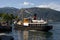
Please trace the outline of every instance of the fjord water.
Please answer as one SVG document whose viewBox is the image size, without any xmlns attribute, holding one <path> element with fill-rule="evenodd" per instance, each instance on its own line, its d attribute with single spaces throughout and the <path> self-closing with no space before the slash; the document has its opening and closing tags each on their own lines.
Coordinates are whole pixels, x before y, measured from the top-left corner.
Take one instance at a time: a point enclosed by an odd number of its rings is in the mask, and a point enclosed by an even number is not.
<svg viewBox="0 0 60 40">
<path fill-rule="evenodd" d="M 12 29 L 12 32 L 8 34 L 11 34 L 14 38 L 14 40 L 60 40 L 60 22 L 58 23 L 54 23 L 50 24 L 53 25 L 53 29 L 48 32 L 36 31 L 24 31 Z M 14 28 L 14 27 L 13 26 L 13 28 Z"/>
</svg>

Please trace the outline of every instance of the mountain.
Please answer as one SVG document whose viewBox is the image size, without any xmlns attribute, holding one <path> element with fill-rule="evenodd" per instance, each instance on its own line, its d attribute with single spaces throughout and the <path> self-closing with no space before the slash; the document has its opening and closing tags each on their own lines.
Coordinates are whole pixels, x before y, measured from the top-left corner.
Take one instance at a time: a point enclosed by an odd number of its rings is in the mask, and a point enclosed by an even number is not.
<svg viewBox="0 0 60 40">
<path fill-rule="evenodd" d="M 31 16 L 29 15 L 33 14 L 31 15 L 37 14 L 38 18 L 39 19 L 43 18 L 44 20 L 55 21 L 60 21 L 60 11 L 58 11 L 48 8 L 42 8 L 35 7 L 31 8 L 26 8 L 23 10 L 27 10 L 23 12 L 26 17 L 28 17 L 25 15 Z M 29 11 L 31 13 L 28 15 Z M 26 13 L 26 11 L 27 11 L 27 12 Z"/>
<path fill-rule="evenodd" d="M 11 7 L 2 7 L 4 8 L 0 8 L 0 13 L 6 13 L 10 14 L 19 15 L 17 14 L 19 10 L 19 9 Z"/>
<path fill-rule="evenodd" d="M 15 15 L 19 15 L 21 18 L 21 14 L 23 13 L 25 18 L 26 17 L 29 17 L 35 15 L 33 14 L 37 14 L 37 18 L 38 17 L 37 19 L 41 19 L 42 18 L 45 20 L 56 21 L 60 21 L 60 11 L 58 11 L 48 8 L 40 8 L 36 7 L 28 8 L 23 8 L 24 11 L 22 13 L 21 12 L 22 9 L 19 9 L 11 7 L 3 7 L 5 8 L 0 8 L 0 13 L 6 13 L 11 14 L 11 13 Z"/>
</svg>

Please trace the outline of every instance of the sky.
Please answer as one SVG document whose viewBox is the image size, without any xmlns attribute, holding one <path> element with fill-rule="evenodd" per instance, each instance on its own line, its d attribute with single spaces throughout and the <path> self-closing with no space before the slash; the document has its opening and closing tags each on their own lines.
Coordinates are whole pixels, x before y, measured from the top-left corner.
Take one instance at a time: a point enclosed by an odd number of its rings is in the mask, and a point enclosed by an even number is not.
<svg viewBox="0 0 60 40">
<path fill-rule="evenodd" d="M 11 7 L 20 8 L 18 9 L 23 8 L 35 7 L 39 7 L 42 8 L 40 7 L 45 8 L 49 8 L 54 9 L 60 11 L 60 0 L 0 0 L 0 8 L 5 7 Z"/>
</svg>

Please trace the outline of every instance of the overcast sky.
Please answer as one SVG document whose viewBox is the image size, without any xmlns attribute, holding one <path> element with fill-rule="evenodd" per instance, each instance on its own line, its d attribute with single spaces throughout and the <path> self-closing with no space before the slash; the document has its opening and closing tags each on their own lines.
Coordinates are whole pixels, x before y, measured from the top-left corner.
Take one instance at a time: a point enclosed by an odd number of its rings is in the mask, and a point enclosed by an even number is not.
<svg viewBox="0 0 60 40">
<path fill-rule="evenodd" d="M 0 8 L 5 7 L 10 7 L 21 8 L 34 7 L 41 7 L 50 8 L 60 11 L 60 0 L 0 0 Z"/>
</svg>

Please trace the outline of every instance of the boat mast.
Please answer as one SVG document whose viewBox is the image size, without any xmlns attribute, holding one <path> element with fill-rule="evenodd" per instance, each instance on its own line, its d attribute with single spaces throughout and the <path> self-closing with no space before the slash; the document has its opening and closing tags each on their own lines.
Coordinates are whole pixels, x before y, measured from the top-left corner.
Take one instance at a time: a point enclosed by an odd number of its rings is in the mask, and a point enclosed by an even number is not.
<svg viewBox="0 0 60 40">
<path fill-rule="evenodd" d="M 21 14 L 22 19 L 21 17 L 22 21 L 22 26 L 23 26 L 24 14 L 23 15 L 24 10 L 22 7 L 20 14 L 21 12 L 22 16 Z"/>
</svg>

